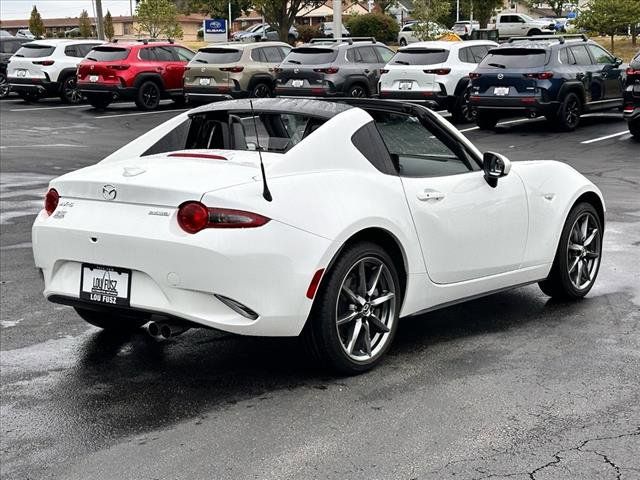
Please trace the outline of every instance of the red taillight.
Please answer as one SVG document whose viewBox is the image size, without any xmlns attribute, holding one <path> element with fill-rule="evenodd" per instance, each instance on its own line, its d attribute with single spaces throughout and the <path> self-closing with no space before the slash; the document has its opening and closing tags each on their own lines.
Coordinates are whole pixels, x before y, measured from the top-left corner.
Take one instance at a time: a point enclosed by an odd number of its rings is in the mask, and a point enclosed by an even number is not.
<svg viewBox="0 0 640 480">
<path fill-rule="evenodd" d="M 329 74 L 334 74 L 338 72 L 340 68 L 332 66 L 331 67 L 323 68 L 314 68 L 313 71 L 315 72 Z"/>
<path fill-rule="evenodd" d="M 523 75 L 527 78 L 533 78 L 542 80 L 546 80 L 552 78 L 553 76 L 553 72 L 542 72 L 538 73 L 528 73 Z"/>
<path fill-rule="evenodd" d="M 436 69 L 431 69 L 423 70 L 423 72 L 428 74 L 445 75 L 449 74 L 451 70 L 450 68 L 438 68 Z"/>
<path fill-rule="evenodd" d="M 320 283 L 322 276 L 324 272 L 324 269 L 320 269 L 316 271 L 309 285 L 306 295 L 308 299 L 313 299 Z"/>
<path fill-rule="evenodd" d="M 533 104 L 536 102 L 536 98 L 525 97 L 520 99 L 521 103 L 526 104 Z"/>
<path fill-rule="evenodd" d="M 478 78 L 482 75 L 480 73 L 472 72 L 470 73 L 469 74 L 469 78 L 473 80 Z"/>
<path fill-rule="evenodd" d="M 383 74 L 385 74 L 389 72 L 389 69 L 380 69 L 380 73 Z"/>
<path fill-rule="evenodd" d="M 50 215 L 54 212 L 58 205 L 59 200 L 59 196 L 58 192 L 54 189 L 50 189 L 46 194 L 44 204 L 44 208 L 48 215 Z"/>
<path fill-rule="evenodd" d="M 244 69 L 244 67 L 242 66 L 236 66 L 232 67 L 221 67 L 220 70 L 223 71 L 229 72 L 236 73 L 242 72 Z"/>
<path fill-rule="evenodd" d="M 114 65 L 108 65 L 107 68 L 121 71 L 126 70 L 131 67 L 129 66 L 131 65 L 123 64 L 116 64 Z"/>
<path fill-rule="evenodd" d="M 625 104 L 623 111 L 626 113 L 631 113 L 633 112 L 635 108 L 633 104 L 627 104 L 626 106 Z"/>
<path fill-rule="evenodd" d="M 49 66 L 53 65 L 55 61 L 51 60 L 44 60 L 42 61 L 33 61 L 32 63 L 36 65 Z"/>
<path fill-rule="evenodd" d="M 269 222 L 270 219 L 258 214 L 239 210 L 207 207 L 199 202 L 191 201 L 183 204 L 179 207 L 177 218 L 179 224 L 182 229 L 188 233 L 194 234 L 206 228 L 253 228 L 261 226 Z"/>
<path fill-rule="evenodd" d="M 635 69 L 632 67 L 628 67 L 626 70 L 626 74 L 629 75 L 640 75 L 640 69 Z"/>
</svg>

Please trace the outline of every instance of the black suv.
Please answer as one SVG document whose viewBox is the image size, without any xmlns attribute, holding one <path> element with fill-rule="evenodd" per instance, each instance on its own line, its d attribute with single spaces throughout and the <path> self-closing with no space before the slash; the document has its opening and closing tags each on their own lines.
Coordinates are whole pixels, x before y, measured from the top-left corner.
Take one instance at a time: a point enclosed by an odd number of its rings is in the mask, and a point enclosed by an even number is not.
<svg viewBox="0 0 640 480">
<path fill-rule="evenodd" d="M 380 75 L 380 71 L 393 56 L 394 52 L 371 37 L 364 38 L 312 39 L 310 43 L 291 50 L 277 69 L 275 93 L 281 95 L 331 97 L 368 97 L 377 92 L 377 86 Z"/>
<path fill-rule="evenodd" d="M 477 109 L 477 123 L 480 128 L 492 129 L 501 117 L 524 115 L 531 117 L 542 115 L 561 130 L 570 131 L 576 128 L 583 113 L 621 107 L 623 99 L 622 61 L 583 35 L 567 36 L 540 36 L 511 38 L 509 42 L 489 51 L 476 70 L 470 74 L 471 82 L 471 93 L 470 100 L 472 107 Z"/>
<path fill-rule="evenodd" d="M 630 63 L 626 71 L 626 86 L 624 100 L 624 107 L 623 114 L 628 123 L 630 133 L 637 139 L 640 139 L 640 53 L 639 51 Z"/>
<path fill-rule="evenodd" d="M 26 38 L 21 38 L 10 36 L 0 36 L 0 98 L 4 98 L 8 96 L 10 91 L 10 86 L 7 80 L 7 67 L 10 57 L 25 43 L 32 41 Z"/>
</svg>

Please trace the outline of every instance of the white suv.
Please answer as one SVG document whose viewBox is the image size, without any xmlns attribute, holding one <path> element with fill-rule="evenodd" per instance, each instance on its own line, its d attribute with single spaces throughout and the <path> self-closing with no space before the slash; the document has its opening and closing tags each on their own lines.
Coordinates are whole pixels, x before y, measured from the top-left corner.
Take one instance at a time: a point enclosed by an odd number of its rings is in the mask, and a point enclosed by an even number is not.
<svg viewBox="0 0 640 480">
<path fill-rule="evenodd" d="M 489 50 L 499 45 L 495 42 L 482 40 L 460 42 L 436 41 L 415 43 L 401 48 L 383 69 L 379 84 L 379 96 L 384 99 L 399 99 L 422 103 L 431 108 L 451 111 L 454 122 L 469 122 L 474 120 L 475 113 L 469 104 L 469 73 L 473 71 Z"/>
<path fill-rule="evenodd" d="M 77 66 L 87 53 L 95 46 L 105 42 L 98 40 L 39 40 L 24 44 L 10 59 L 7 69 L 8 82 L 11 86 L 11 90 L 17 93 L 26 101 L 35 101 L 43 97 L 59 96 L 64 102 L 76 104 L 82 100 L 82 96 L 77 89 L 76 80 L 76 70 Z"/>
</svg>

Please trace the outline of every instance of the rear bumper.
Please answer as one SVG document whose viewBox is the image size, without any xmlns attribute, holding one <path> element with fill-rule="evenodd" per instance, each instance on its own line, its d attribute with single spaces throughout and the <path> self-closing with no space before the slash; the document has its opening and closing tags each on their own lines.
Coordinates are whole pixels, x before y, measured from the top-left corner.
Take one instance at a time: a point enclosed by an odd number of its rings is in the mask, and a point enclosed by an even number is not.
<svg viewBox="0 0 640 480">
<path fill-rule="evenodd" d="M 636 106 L 633 110 L 629 109 L 625 109 L 623 112 L 623 118 L 629 122 L 633 122 L 640 121 L 640 105 Z"/>
<path fill-rule="evenodd" d="M 184 88 L 184 92 L 186 97 L 191 99 L 204 101 L 207 100 L 212 101 L 225 100 L 231 98 L 235 99 L 242 98 L 247 98 L 250 92 L 237 90 L 232 90 L 227 87 L 196 87 L 185 85 Z"/>
<path fill-rule="evenodd" d="M 275 91 L 276 95 L 281 96 L 291 96 L 298 97 L 302 96 L 325 97 L 343 97 L 345 93 L 337 91 L 333 91 L 322 87 L 304 88 L 282 87 L 276 86 Z"/>
<path fill-rule="evenodd" d="M 386 90 L 382 90 L 379 95 L 379 98 L 384 99 L 405 100 L 414 103 L 418 103 L 433 109 L 448 109 L 451 104 L 451 99 L 447 95 L 437 94 L 436 92 L 428 91 L 408 91 Z"/>
<path fill-rule="evenodd" d="M 73 199 L 73 202 L 62 202 L 52 217 L 41 211 L 32 227 L 32 236 L 35 265 L 42 270 L 45 284 L 44 296 L 52 301 L 73 305 L 80 301 L 79 296 L 82 262 L 131 269 L 130 308 L 136 311 L 158 314 L 185 320 L 204 326 L 244 335 L 275 336 L 296 336 L 302 330 L 312 304 L 305 294 L 315 271 L 326 266 L 321 264 L 331 245 L 331 241 L 273 220 L 260 228 L 250 229 L 208 229 L 193 235 L 184 232 L 177 226 L 175 209 L 163 208 L 170 216 L 149 215 L 149 211 L 158 208 L 141 205 Z M 257 319 L 247 318 L 223 303 L 215 294 L 230 298 L 259 314 Z M 97 308 L 102 310 L 111 308 L 99 303 Z"/>
<path fill-rule="evenodd" d="M 86 96 L 91 95 L 95 96 L 100 95 L 110 96 L 114 99 L 118 99 L 129 100 L 134 99 L 137 91 L 137 89 L 130 87 L 124 87 L 114 84 L 115 85 L 79 82 L 78 87 L 82 94 Z"/>
<path fill-rule="evenodd" d="M 502 111 L 506 113 L 511 112 L 515 113 L 522 112 L 532 112 L 543 115 L 555 113 L 560 106 L 560 102 L 555 101 L 549 102 L 544 102 L 540 97 L 528 96 L 519 96 L 503 97 L 476 95 L 471 95 L 470 100 L 471 106 L 481 111 L 485 110 L 490 111 Z"/>
<path fill-rule="evenodd" d="M 57 82 L 52 82 L 46 79 L 32 78 L 8 77 L 8 82 L 11 86 L 11 90 L 17 93 L 37 93 L 41 95 L 54 95 L 58 94 L 59 86 Z"/>
</svg>

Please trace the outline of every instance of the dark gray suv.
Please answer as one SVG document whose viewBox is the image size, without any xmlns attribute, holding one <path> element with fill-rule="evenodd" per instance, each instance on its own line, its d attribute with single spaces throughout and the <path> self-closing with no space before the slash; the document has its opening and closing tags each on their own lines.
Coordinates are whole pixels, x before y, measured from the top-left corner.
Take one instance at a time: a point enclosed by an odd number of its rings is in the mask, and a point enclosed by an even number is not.
<svg viewBox="0 0 640 480">
<path fill-rule="evenodd" d="M 369 97 L 376 93 L 381 70 L 395 53 L 385 45 L 370 37 L 365 38 L 314 39 L 308 44 L 293 49 L 276 70 L 275 94 L 279 95 L 329 97 Z"/>
</svg>

